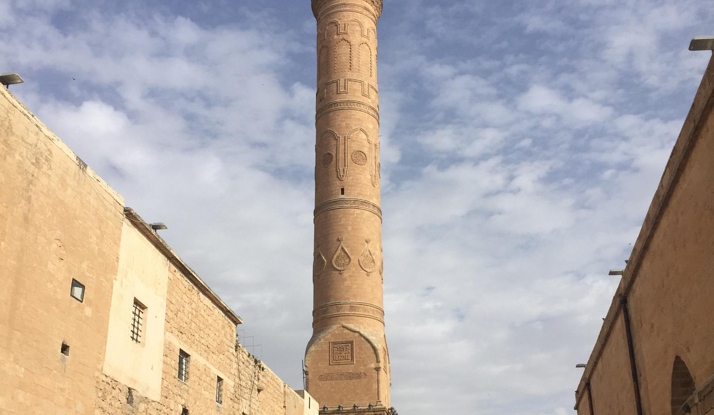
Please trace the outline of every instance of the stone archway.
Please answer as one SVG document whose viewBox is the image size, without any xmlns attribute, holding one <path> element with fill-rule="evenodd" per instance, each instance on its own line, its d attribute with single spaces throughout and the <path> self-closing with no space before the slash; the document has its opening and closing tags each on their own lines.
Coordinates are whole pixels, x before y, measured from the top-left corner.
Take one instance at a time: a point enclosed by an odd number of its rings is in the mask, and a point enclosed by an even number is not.
<svg viewBox="0 0 714 415">
<path fill-rule="evenodd" d="M 672 415 L 678 415 L 682 413 L 681 410 L 682 406 L 696 391 L 695 383 L 687 366 L 680 356 L 676 356 L 673 367 L 671 385 L 671 401 Z"/>
</svg>

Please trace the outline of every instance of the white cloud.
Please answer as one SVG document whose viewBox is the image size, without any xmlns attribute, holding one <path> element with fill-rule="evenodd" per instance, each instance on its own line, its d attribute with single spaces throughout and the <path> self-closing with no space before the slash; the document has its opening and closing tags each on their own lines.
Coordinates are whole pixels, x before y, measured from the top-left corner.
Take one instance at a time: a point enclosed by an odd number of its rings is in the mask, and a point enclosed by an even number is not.
<svg viewBox="0 0 714 415">
<path fill-rule="evenodd" d="M 516 4 L 519 16 L 502 4 L 451 0 L 439 5 L 420 0 L 393 0 L 381 20 L 380 62 L 385 268 L 385 302 L 393 375 L 393 402 L 402 413 L 562 414 L 570 411 L 579 374 L 571 368 L 588 357 L 617 282 L 604 275 L 628 255 L 703 69 L 706 56 L 685 53 L 686 46 L 675 44 L 711 21 L 711 11 L 695 0 L 545 2 Z M 245 318 L 247 334 L 256 336 L 268 365 L 295 387 L 302 387 L 298 363 L 310 334 L 314 113 L 312 16 L 308 6 L 300 17 L 248 6 L 227 26 L 171 7 L 141 4 L 142 14 L 131 12 L 134 2 L 120 12 L 90 4 L 47 0 L 22 3 L 0 0 L 0 53 L 28 82 L 13 90 L 88 163 L 102 174 L 145 219 L 166 221 L 170 229 L 163 236 Z M 72 14 L 71 24 L 54 18 L 56 12 Z"/>
</svg>

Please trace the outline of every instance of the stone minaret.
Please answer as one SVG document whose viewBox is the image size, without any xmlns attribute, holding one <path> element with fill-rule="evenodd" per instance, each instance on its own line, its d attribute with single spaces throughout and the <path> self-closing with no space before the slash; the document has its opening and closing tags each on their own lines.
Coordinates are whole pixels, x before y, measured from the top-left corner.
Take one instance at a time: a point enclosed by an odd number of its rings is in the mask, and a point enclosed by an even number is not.
<svg viewBox="0 0 714 415">
<path fill-rule="evenodd" d="M 355 404 L 362 410 L 372 404 L 376 413 L 386 413 L 390 405 L 390 366 L 384 326 L 383 295 L 383 260 L 381 243 L 379 101 L 377 81 L 377 21 L 382 11 L 383 0 L 312 0 L 312 8 L 317 21 L 317 43 L 318 65 L 316 109 L 316 157 L 315 180 L 316 206 L 314 214 L 315 238 L 313 273 L 314 292 L 313 335 L 306 349 L 306 375 L 308 392 L 331 412 L 342 405 L 343 413 L 351 413 Z"/>
</svg>

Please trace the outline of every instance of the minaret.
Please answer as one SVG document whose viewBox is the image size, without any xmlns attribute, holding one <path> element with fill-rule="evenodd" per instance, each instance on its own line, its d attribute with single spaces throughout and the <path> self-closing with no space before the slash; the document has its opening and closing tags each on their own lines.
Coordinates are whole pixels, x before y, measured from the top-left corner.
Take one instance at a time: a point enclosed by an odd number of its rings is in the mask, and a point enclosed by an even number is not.
<svg viewBox="0 0 714 415">
<path fill-rule="evenodd" d="M 343 415 L 353 413 L 354 404 L 364 411 L 371 403 L 375 409 L 374 414 L 386 413 L 390 405 L 390 366 L 384 326 L 383 295 L 383 264 L 381 235 L 382 213 L 380 208 L 379 103 L 377 80 L 377 21 L 382 11 L 383 0 L 312 0 L 312 8 L 317 21 L 317 43 L 318 65 L 316 109 L 316 148 L 313 281 L 314 288 L 313 335 L 307 347 L 305 365 L 308 392 L 331 413 L 341 406 Z"/>
</svg>

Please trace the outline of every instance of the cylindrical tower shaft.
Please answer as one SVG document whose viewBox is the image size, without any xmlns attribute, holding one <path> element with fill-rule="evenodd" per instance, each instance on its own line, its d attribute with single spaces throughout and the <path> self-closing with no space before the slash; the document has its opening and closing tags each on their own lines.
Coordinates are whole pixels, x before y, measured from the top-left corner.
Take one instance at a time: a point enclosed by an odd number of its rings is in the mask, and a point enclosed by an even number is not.
<svg viewBox="0 0 714 415">
<path fill-rule="evenodd" d="M 317 49 L 318 63 L 316 111 L 315 223 L 313 336 L 306 353 L 308 390 L 322 405 L 351 407 L 355 404 L 363 406 L 389 403 L 389 377 L 388 355 L 384 330 L 383 291 L 383 263 L 381 243 L 379 105 L 377 81 L 377 22 L 382 10 L 382 0 L 312 0 L 313 11 L 317 20 Z"/>
</svg>

